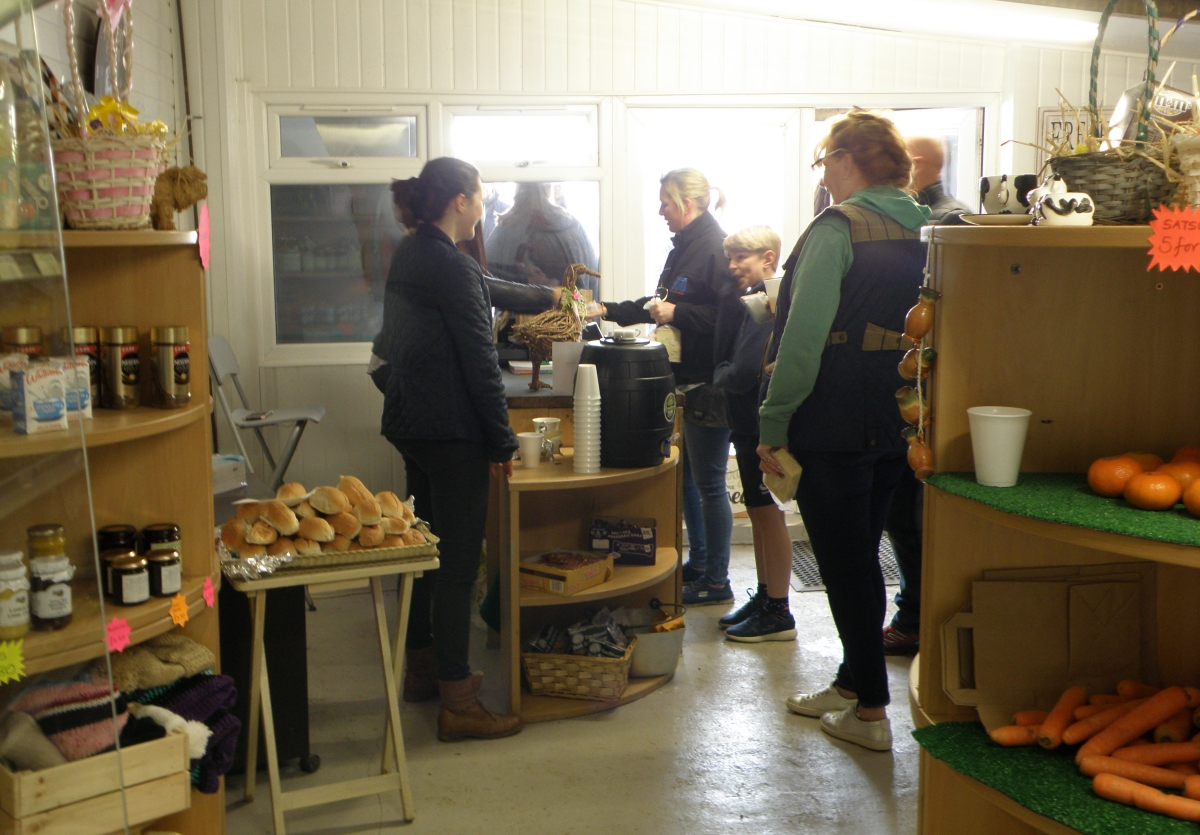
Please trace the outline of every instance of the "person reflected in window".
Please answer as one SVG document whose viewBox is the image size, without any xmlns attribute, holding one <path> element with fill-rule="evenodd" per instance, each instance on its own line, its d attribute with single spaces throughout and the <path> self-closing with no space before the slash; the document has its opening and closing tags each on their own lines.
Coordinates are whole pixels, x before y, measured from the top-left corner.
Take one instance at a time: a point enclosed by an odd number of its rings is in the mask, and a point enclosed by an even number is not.
<svg viewBox="0 0 1200 835">
<path fill-rule="evenodd" d="M 491 268 L 497 277 L 507 281 L 546 286 L 560 286 L 565 270 L 572 264 L 578 263 L 598 272 L 598 261 L 594 249 L 578 219 L 550 200 L 552 186 L 548 183 L 519 183 L 516 189 L 512 208 L 499 217 L 498 224 L 487 240 Z M 592 276 L 579 276 L 577 285 L 579 289 L 592 291 L 594 299 L 598 293 L 598 280 Z"/>
</svg>

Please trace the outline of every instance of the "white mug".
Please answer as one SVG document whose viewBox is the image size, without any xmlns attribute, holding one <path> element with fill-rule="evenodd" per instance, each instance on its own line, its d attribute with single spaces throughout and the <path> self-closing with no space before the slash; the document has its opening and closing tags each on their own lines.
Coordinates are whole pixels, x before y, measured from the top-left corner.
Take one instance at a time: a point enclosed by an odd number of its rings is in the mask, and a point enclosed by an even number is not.
<svg viewBox="0 0 1200 835">
<path fill-rule="evenodd" d="M 1036 175 L 1028 174 L 1012 176 L 1006 174 L 987 176 L 980 178 L 980 202 L 983 211 L 988 214 L 1025 213 L 1029 210 L 1028 193 L 1038 186 Z"/>
</svg>

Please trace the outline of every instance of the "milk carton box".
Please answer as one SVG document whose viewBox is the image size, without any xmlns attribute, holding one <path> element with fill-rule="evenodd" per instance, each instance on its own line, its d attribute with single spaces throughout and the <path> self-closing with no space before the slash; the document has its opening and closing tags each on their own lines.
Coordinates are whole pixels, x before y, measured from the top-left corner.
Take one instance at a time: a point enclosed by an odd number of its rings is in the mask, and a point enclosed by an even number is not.
<svg viewBox="0 0 1200 835">
<path fill-rule="evenodd" d="M 9 354 L 0 354 L 0 418 L 11 419 L 14 397 L 12 385 L 10 379 L 10 372 L 14 369 L 23 369 L 29 364 L 28 355 L 21 353 L 13 353 Z"/>
<path fill-rule="evenodd" d="M 68 419 L 89 419 L 93 417 L 90 387 L 90 363 L 88 357 L 84 355 L 79 357 L 67 357 L 53 358 L 51 361 L 62 366 L 66 381 L 66 402 Z"/>
<path fill-rule="evenodd" d="M 10 381 L 14 391 L 13 411 L 14 427 L 18 433 L 31 434 L 57 430 L 66 430 L 68 426 L 66 397 L 67 379 L 61 364 L 48 362 L 35 362 L 22 369 L 10 370 Z"/>
</svg>

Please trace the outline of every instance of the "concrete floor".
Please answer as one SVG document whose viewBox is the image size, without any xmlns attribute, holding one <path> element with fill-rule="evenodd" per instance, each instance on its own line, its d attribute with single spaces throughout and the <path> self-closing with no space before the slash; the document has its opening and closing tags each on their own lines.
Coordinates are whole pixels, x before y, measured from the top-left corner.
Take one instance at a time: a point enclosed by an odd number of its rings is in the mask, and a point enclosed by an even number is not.
<svg viewBox="0 0 1200 835">
<path fill-rule="evenodd" d="M 917 756 L 907 701 L 908 659 L 889 659 L 895 748 L 879 754 L 825 737 L 815 720 L 788 714 L 782 702 L 791 691 L 821 688 L 831 679 L 841 652 L 823 593 L 792 593 L 791 604 L 801 633 L 797 641 L 750 645 L 725 642 L 715 620 L 729 608 L 711 605 L 690 610 L 684 655 L 673 680 L 643 700 L 590 717 L 531 725 L 509 740 L 439 743 L 435 735 L 436 703 L 402 706 L 402 720 L 416 807 L 416 821 L 403 825 L 398 797 L 370 797 L 286 813 L 289 833 L 522 833 L 526 835 L 706 835 L 710 833 L 841 833 L 857 835 L 916 832 Z M 365 592 L 320 599 L 308 622 L 312 749 L 323 758 L 319 772 L 306 776 L 292 762 L 284 770 L 284 790 L 378 773 L 385 708 L 370 599 Z M 270 803 L 265 771 L 259 777 L 257 800 L 244 804 L 240 776 L 227 781 L 229 834 L 271 833 Z M 735 547 L 730 574 L 738 592 L 754 583 L 753 553 L 748 547 Z M 481 629 L 473 637 L 473 663 L 485 672 L 496 667 L 496 652 L 484 650 Z"/>
</svg>

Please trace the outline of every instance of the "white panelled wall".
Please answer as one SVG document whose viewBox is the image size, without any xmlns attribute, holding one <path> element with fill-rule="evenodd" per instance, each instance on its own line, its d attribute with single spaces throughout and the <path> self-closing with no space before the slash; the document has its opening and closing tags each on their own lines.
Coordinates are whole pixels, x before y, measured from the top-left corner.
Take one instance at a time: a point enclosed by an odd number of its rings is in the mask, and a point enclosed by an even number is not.
<svg viewBox="0 0 1200 835">
<path fill-rule="evenodd" d="M 1073 103 L 1086 104 L 1089 51 L 920 36 L 635 0 L 182 0 L 194 112 L 205 117 L 196 152 L 209 174 L 213 246 L 211 282 L 212 328 L 231 340 L 253 394 L 267 408 L 318 402 L 329 408 L 328 418 L 305 437 L 289 476 L 309 484 L 326 483 L 342 473 L 356 473 L 373 485 L 403 480 L 399 458 L 378 433 L 381 398 L 365 375 L 367 347 L 349 364 L 264 365 L 271 339 L 262 333 L 263 286 L 270 283 L 269 220 L 254 209 L 264 153 L 260 127 L 263 95 L 308 93 L 327 101 L 421 104 L 428 106 L 430 158 L 445 153 L 440 126 L 442 105 L 590 101 L 601 104 L 600 148 L 602 169 L 601 264 L 608 294 L 641 285 L 639 226 L 622 207 L 630 205 L 625 111 L 637 106 L 910 107 L 984 107 L 985 172 L 1024 172 L 1034 167 L 1034 149 L 1007 141 L 1035 142 L 1039 107 L 1058 105 L 1057 88 Z M 1141 77 L 1144 58 L 1106 53 L 1101 70 L 1101 98 L 1109 104 Z M 1179 65 L 1177 78 L 1189 78 L 1193 65 Z M 801 196 L 801 222 L 810 214 Z M 792 239 L 800 228 L 783 230 Z"/>
</svg>

